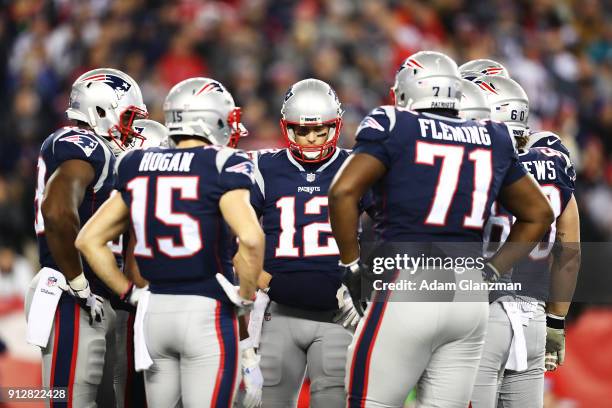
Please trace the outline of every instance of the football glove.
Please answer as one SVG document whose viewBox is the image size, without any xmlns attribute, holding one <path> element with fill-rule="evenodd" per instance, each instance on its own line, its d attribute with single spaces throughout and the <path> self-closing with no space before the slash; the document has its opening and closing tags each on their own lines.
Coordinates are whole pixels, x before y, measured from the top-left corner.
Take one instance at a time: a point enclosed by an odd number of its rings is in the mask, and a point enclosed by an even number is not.
<svg viewBox="0 0 612 408">
<path fill-rule="evenodd" d="M 215 276 L 218 282 L 228 297 L 231 302 L 237 307 L 238 316 L 244 315 L 250 311 L 253 307 L 254 301 L 242 298 L 239 293 L 239 286 L 235 286 L 223 275 L 218 272 Z"/>
<path fill-rule="evenodd" d="M 148 286 L 141 288 L 137 287 L 134 283 L 130 283 L 130 287 L 124 294 L 120 296 L 120 300 L 133 306 L 137 306 L 137 304 L 142 294 L 148 290 Z"/>
<path fill-rule="evenodd" d="M 73 296 L 80 307 L 88 313 L 89 317 L 89 324 L 93 325 L 94 321 L 100 323 L 104 317 L 103 303 L 104 299 L 103 298 L 92 293 L 88 282 L 83 273 L 69 281 L 69 293 Z"/>
<path fill-rule="evenodd" d="M 554 371 L 558 365 L 562 365 L 564 363 L 565 353 L 565 318 L 563 317 L 547 313 L 546 318 L 547 331 L 546 342 L 545 367 L 547 371 Z"/>
<path fill-rule="evenodd" d="M 491 263 L 487 262 L 488 263 L 485 263 L 483 268 L 481 272 L 482 272 L 482 276 L 485 281 L 490 283 L 494 283 L 498 281 L 500 277 L 500 273 L 499 272 Z"/>
<path fill-rule="evenodd" d="M 367 277 L 368 272 L 366 267 L 359 258 L 348 264 L 339 263 L 340 267 L 343 268 L 343 282 L 348 290 L 356 311 L 362 317 L 367 306 L 366 302 L 362 300 L 362 295 L 361 291 L 362 287 L 362 279 Z"/>
<path fill-rule="evenodd" d="M 241 358 L 241 362 L 244 386 L 245 386 L 245 392 L 243 400 L 243 408 L 254 408 L 261 407 L 262 399 L 263 376 L 259 366 L 260 357 L 256 354 L 250 338 L 240 341 Z"/>
<path fill-rule="evenodd" d="M 336 297 L 337 297 L 339 310 L 335 314 L 333 318 L 333 322 L 341 325 L 349 330 L 354 331 L 361 318 L 355 307 L 352 298 L 347 288 L 343 283 L 338 290 Z"/>
</svg>

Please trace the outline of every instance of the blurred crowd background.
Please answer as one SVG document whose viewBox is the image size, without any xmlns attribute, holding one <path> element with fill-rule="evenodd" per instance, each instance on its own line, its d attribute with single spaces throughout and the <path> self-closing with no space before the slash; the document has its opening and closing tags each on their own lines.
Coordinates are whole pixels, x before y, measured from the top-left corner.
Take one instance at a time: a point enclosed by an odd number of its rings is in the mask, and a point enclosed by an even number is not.
<svg viewBox="0 0 612 408">
<path fill-rule="evenodd" d="M 405 56 L 425 48 L 449 53 L 459 64 L 475 58 L 493 58 L 505 64 L 513 78 L 523 85 L 531 101 L 530 128 L 557 132 L 569 148 L 577 171 L 577 197 L 580 204 L 583 241 L 610 241 L 612 234 L 612 23 L 610 18 L 612 3 L 604 0 L 385 0 L 232 0 L 222 1 L 188 0 L 165 1 L 157 0 L 0 0 L 0 253 L 0 298 L 19 292 L 36 268 L 32 206 L 35 184 L 36 161 L 41 142 L 58 127 L 67 123 L 65 113 L 71 84 L 82 72 L 99 67 L 113 67 L 126 71 L 140 84 L 151 118 L 163 123 L 162 101 L 171 86 L 184 78 L 207 75 L 221 81 L 233 94 L 238 105 L 243 107 L 243 121 L 251 133 L 240 145 L 246 149 L 278 147 L 284 145 L 278 124 L 283 97 L 290 84 L 310 76 L 327 81 L 336 89 L 345 110 L 342 146 L 352 147 L 355 129 L 363 116 L 375 106 L 388 101 L 388 91 L 397 68 Z"/>
</svg>

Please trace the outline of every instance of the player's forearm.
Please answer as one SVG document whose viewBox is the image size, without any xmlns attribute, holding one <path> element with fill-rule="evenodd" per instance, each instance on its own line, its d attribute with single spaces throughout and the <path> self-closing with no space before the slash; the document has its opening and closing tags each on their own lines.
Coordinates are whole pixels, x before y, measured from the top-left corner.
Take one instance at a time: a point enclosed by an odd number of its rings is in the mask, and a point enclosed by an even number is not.
<svg viewBox="0 0 612 408">
<path fill-rule="evenodd" d="M 259 289 L 265 289 L 269 287 L 270 282 L 272 278 L 271 274 L 264 270 L 263 269 L 258 278 L 257 285 Z"/>
<path fill-rule="evenodd" d="M 515 264 L 529 254 L 539 242 L 550 226 L 549 219 L 546 217 L 544 221 L 536 221 L 530 222 L 518 220 L 514 223 L 507 239 L 500 249 L 492 259 L 491 262 L 500 273 L 505 273 L 511 269 Z"/>
<path fill-rule="evenodd" d="M 124 273 L 129 280 L 133 282 L 136 286 L 140 288 L 144 287 L 148 285 L 148 281 L 142 277 L 134 254 L 134 249 L 136 240 L 133 231 L 128 234 L 124 235 L 124 240 L 126 236 L 128 240 L 127 249 L 125 250 L 124 269 Z"/>
<path fill-rule="evenodd" d="M 43 209 L 43 215 L 45 223 L 45 236 L 52 256 L 59 269 L 66 277 L 69 281 L 80 275 L 83 271 L 80 255 L 74 245 L 68 244 L 74 242 L 78 234 L 80 226 L 78 215 L 67 210 L 47 210 Z"/>
<path fill-rule="evenodd" d="M 557 248 L 553 253 L 553 261 L 551 267 L 551 282 L 549 300 L 547 303 L 547 312 L 560 316 L 565 316 L 568 312 L 575 289 L 581 261 L 580 243 L 569 243 L 566 242 L 558 244 Z"/>
<path fill-rule="evenodd" d="M 339 249 L 341 262 L 346 264 L 351 262 L 359 257 L 358 229 L 359 211 L 358 204 L 360 198 L 348 192 L 343 192 L 333 187 L 329 195 L 329 205 L 330 221 L 335 239 Z"/>
<path fill-rule="evenodd" d="M 254 296 L 257 289 L 257 284 L 258 278 L 263 268 L 264 239 L 263 234 L 255 234 L 249 239 L 240 239 L 238 252 L 234 258 L 234 266 L 240 280 L 240 295 L 246 299 L 250 299 Z"/>
<path fill-rule="evenodd" d="M 130 282 L 117 266 L 116 260 L 112 251 L 105 243 L 97 242 L 81 237 L 76 242 L 76 246 L 81 252 L 96 275 L 114 292 L 119 295 L 126 293 L 130 286 Z"/>
</svg>

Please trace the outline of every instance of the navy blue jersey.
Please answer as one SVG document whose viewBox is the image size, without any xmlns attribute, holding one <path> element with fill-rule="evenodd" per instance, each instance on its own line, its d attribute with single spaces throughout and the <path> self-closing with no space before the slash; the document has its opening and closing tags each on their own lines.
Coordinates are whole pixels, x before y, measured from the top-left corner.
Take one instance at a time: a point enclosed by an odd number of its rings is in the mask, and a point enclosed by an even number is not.
<svg viewBox="0 0 612 408">
<path fill-rule="evenodd" d="M 562 142 L 560 137 L 554 133 L 549 131 L 541 131 L 529 134 L 529 147 L 545 147 L 553 149 L 564 153 L 569 159 L 570 155 L 569 151 L 567 148 Z"/>
<path fill-rule="evenodd" d="M 95 174 L 94 179 L 88 187 L 82 202 L 78 210 L 81 225 L 84 225 L 105 200 L 109 197 L 113 187 L 115 158 L 109 148 L 93 132 L 75 127 L 64 127 L 51 134 L 42 144 L 38 161 L 37 185 L 35 199 L 35 228 L 38 239 L 39 258 L 41 266 L 58 269 L 49 249 L 45 235 L 44 222 L 40 207 L 46 183 L 50 177 L 62 163 L 68 160 L 81 160 L 87 162 L 93 167 Z M 106 297 L 110 296 L 110 290 L 98 279 L 84 259 L 83 266 L 85 275 L 91 285 L 92 291 L 97 294 Z"/>
<path fill-rule="evenodd" d="M 340 285 L 341 271 L 338 265 L 339 251 L 331 230 L 328 211 L 328 189 L 335 175 L 350 154 L 347 150 L 339 149 L 325 162 L 312 164 L 298 162 L 287 149 L 255 151 L 252 155 L 255 166 L 255 183 L 251 195 L 251 202 L 255 210 L 262 220 L 262 225 L 266 239 L 264 269 L 271 274 L 312 273 L 312 285 L 321 284 L 321 280 L 330 280 L 337 289 Z M 330 304 L 329 299 L 321 299 L 321 305 Z"/>
<path fill-rule="evenodd" d="M 150 148 L 130 151 L 119 161 L 117 173 L 117 189 L 130 209 L 130 218 L 136 241 L 134 253 L 142 276 L 149 281 L 151 292 L 165 294 L 189 294 L 205 296 L 225 301 L 229 301 L 214 277 L 216 273 L 222 273 L 232 282 L 233 276 L 231 257 L 231 236 L 229 228 L 223 219 L 219 206 L 220 199 L 226 192 L 236 189 L 250 189 L 253 183 L 253 166 L 246 153 L 225 147 L 208 146 L 183 149 Z"/>
<path fill-rule="evenodd" d="M 521 283 L 522 289 L 518 294 L 531 297 L 541 300 L 546 300 L 549 286 L 549 273 L 550 255 L 555 241 L 556 229 L 556 221 L 566 208 L 574 192 L 575 171 L 569 157 L 562 151 L 568 151 L 561 145 L 562 149 L 547 147 L 533 147 L 520 153 L 519 160 L 526 170 L 534 177 L 549 200 L 555 216 L 555 220 L 543 238 L 540 244 L 534 248 L 527 258 L 520 262 L 513 268 L 512 277 L 513 282 Z M 514 219 L 510 213 L 500 205 L 495 204 L 493 208 L 485 230 L 485 249 L 489 256 L 493 255 L 500 245 L 496 243 L 503 243 L 507 237 Z"/>
<path fill-rule="evenodd" d="M 508 128 L 502 123 L 490 121 L 478 122 L 411 111 L 390 106 L 382 106 L 373 110 L 361 123 L 357 131 L 355 153 L 364 153 L 374 156 L 386 166 L 388 172 L 374 185 L 374 198 L 380 217 L 377 221 L 377 233 L 382 241 L 409 242 L 433 242 L 462 241 L 481 242 L 484 222 L 488 217 L 491 205 L 501 188 L 514 182 L 527 174 L 519 163 Z"/>
</svg>

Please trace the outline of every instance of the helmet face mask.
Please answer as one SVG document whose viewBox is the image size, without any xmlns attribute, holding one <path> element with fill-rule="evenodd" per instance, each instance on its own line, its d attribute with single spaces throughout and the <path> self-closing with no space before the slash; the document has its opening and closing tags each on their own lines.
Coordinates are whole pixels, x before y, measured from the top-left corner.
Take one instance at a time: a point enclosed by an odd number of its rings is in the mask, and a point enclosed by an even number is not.
<svg viewBox="0 0 612 408">
<path fill-rule="evenodd" d="M 240 138 L 248 135 L 248 132 L 244 125 L 241 122 L 242 111 L 240 107 L 236 107 L 229 112 L 227 119 L 227 123 L 230 128 L 230 137 L 229 141 L 227 145 L 232 148 L 236 148 L 239 142 Z"/>
<path fill-rule="evenodd" d="M 395 106 L 414 110 L 423 109 L 444 109 L 459 110 L 461 83 L 456 63 L 449 57 L 442 53 L 430 51 L 421 51 L 410 56 L 403 62 L 396 74 L 394 85 L 391 89 L 391 98 Z"/>
<path fill-rule="evenodd" d="M 340 118 L 316 124 L 303 124 L 291 122 L 281 119 L 281 128 L 291 153 L 299 160 L 308 163 L 314 163 L 322 161 L 328 158 L 334 153 L 339 137 L 342 122 Z M 317 138 L 322 137 L 326 138 L 322 144 L 309 145 L 300 144 L 298 138 L 307 137 L 312 130 L 317 134 Z M 318 133 L 324 130 L 326 131 L 324 136 Z"/>
<path fill-rule="evenodd" d="M 236 107 L 232 96 L 221 83 L 209 78 L 198 77 L 185 80 L 175 85 L 168 94 L 164 103 L 164 111 L 170 138 L 185 136 L 203 139 L 211 144 L 227 146 L 235 148 L 240 138 L 247 136 L 248 132 L 241 122 L 241 109 Z"/>
<path fill-rule="evenodd" d="M 101 68 L 86 72 L 73 83 L 69 106 L 66 111 L 68 118 L 88 124 L 96 134 L 104 140 L 115 155 L 138 144 L 142 144 L 143 137 L 133 130 L 132 125 L 135 119 L 147 118 L 148 114 L 140 89 L 135 81 L 128 75 L 121 71 L 109 68 Z"/>
<path fill-rule="evenodd" d="M 168 129 L 162 124 L 152 120 L 146 119 L 139 119 L 134 121 L 133 127 L 136 133 L 144 138 L 143 142 L 138 146 L 134 146 L 134 148 L 142 148 L 144 149 L 152 147 L 161 147 L 165 148 L 170 147 L 168 136 Z"/>
<path fill-rule="evenodd" d="M 297 160 L 308 163 L 316 163 L 327 159 L 335 152 L 342 126 L 342 109 L 335 91 L 325 82 L 310 78 L 296 83 L 287 91 L 281 111 L 282 117 L 280 121 L 281 130 L 290 152 Z M 326 137 L 325 142 L 318 144 L 310 144 L 299 137 L 308 137 L 313 130 L 319 138 Z M 328 129 L 325 136 L 320 134 L 324 128 Z"/>
<path fill-rule="evenodd" d="M 120 114 L 118 124 L 109 129 L 108 133 L 111 142 L 119 149 L 123 150 L 142 147 L 145 141 L 145 136 L 134 130 L 134 122 L 138 120 L 142 120 L 148 117 L 147 113 L 136 107 L 130 106 Z"/>
</svg>

